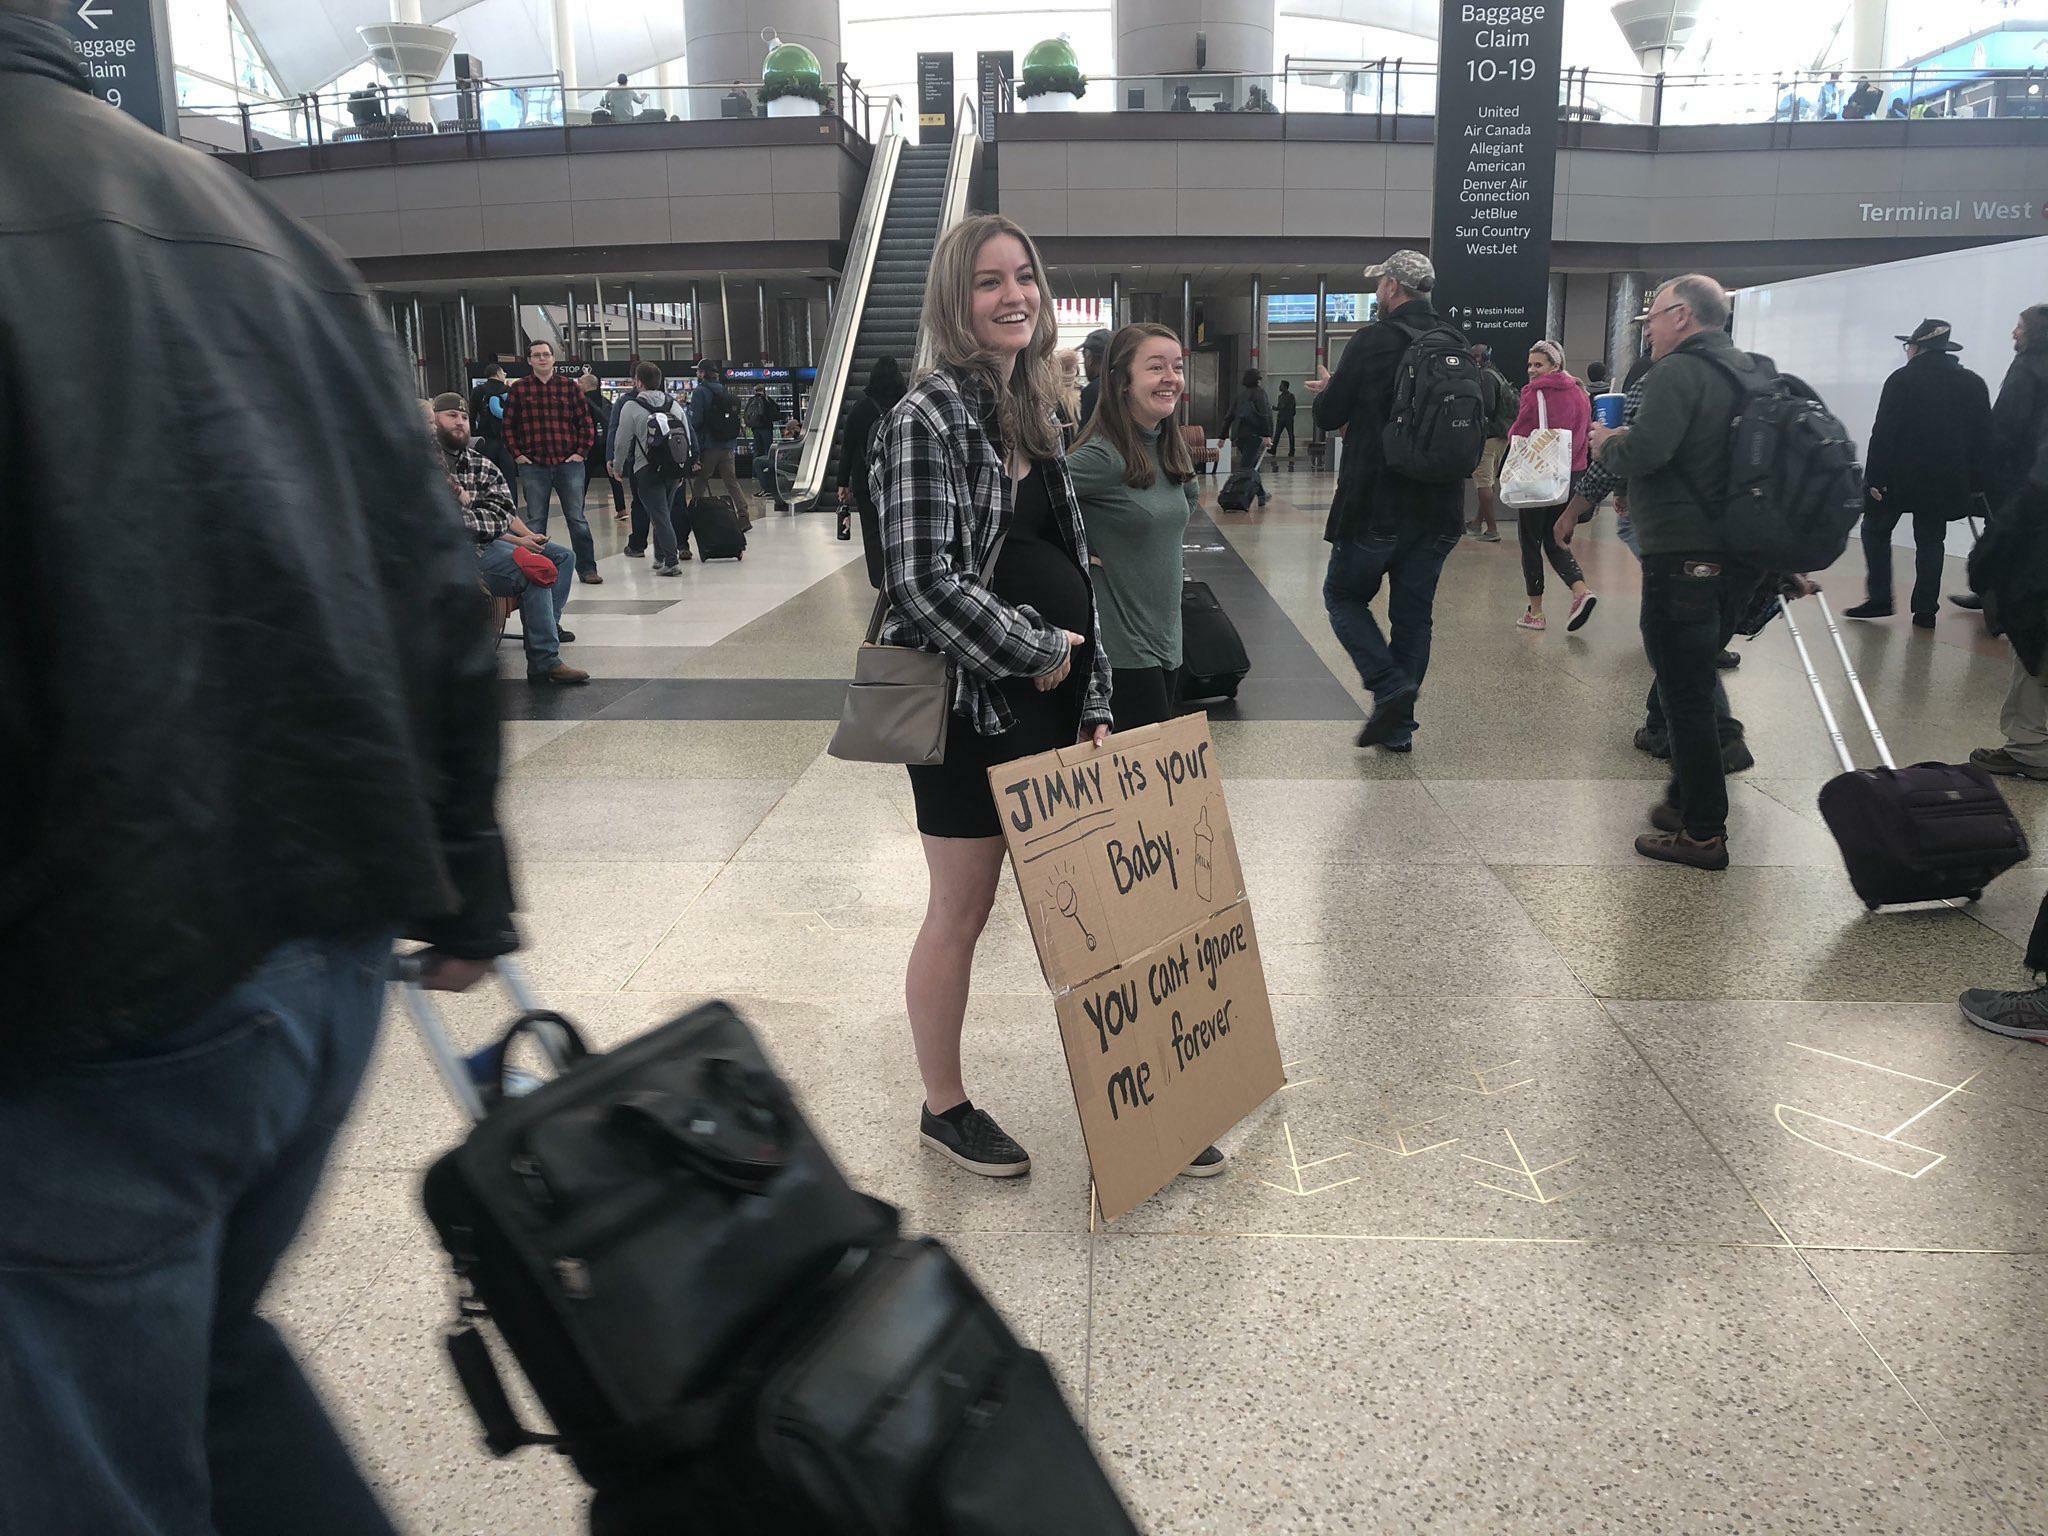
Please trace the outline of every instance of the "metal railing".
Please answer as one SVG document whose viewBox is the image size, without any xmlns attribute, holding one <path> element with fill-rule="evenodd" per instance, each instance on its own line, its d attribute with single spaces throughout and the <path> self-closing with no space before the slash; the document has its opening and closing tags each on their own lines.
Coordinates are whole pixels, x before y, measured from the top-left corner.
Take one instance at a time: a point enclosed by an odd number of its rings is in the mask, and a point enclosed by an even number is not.
<svg viewBox="0 0 2048 1536">
<path fill-rule="evenodd" d="M 2048 65 L 2027 69 L 1757 72 L 1744 74 L 1623 73 L 1573 66 L 1561 72 L 1558 105 L 1562 120 L 1650 126 L 1956 118 L 2048 118 Z M 1091 77 L 1076 109 L 1083 112 L 1302 113 L 1430 118 L 1436 111 L 1438 66 L 1434 61 L 1386 57 L 1368 60 L 1288 56 L 1278 72 L 1196 72 Z M 1016 82 L 1004 79 L 997 88 L 1000 112 L 1031 112 L 1033 99 L 1021 96 Z"/>
<path fill-rule="evenodd" d="M 835 439 L 861 321 L 905 139 L 900 99 L 891 97 L 883 109 L 880 135 L 871 158 L 867 183 L 848 244 L 845 268 L 841 275 L 823 352 L 819 356 L 817 377 L 809 396 L 802 451 L 787 500 L 798 508 L 815 501 L 821 491 Z"/>
<path fill-rule="evenodd" d="M 407 85 L 385 83 L 267 101 L 183 105 L 181 114 L 218 120 L 227 129 L 216 142 L 238 142 L 243 152 L 452 133 L 486 133 L 518 129 L 616 126 L 679 121 L 811 114 L 808 105 L 784 111 L 758 100 L 761 82 L 740 80 L 678 86 L 620 86 L 616 84 L 565 88 L 559 74 Z M 875 121 L 892 110 L 889 100 L 875 98 L 842 68 L 816 108 L 818 116 L 842 120 L 865 140 L 873 142 Z"/>
</svg>

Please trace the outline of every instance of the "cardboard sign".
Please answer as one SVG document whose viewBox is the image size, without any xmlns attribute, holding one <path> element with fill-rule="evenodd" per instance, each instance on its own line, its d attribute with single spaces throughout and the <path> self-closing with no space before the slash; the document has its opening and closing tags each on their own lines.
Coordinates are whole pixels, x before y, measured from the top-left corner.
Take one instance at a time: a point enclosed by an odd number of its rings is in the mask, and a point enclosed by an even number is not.
<svg viewBox="0 0 2048 1536">
<path fill-rule="evenodd" d="M 1190 1161 L 1285 1083 L 1250 905 L 1240 902 L 1056 998 L 1056 1010 L 1104 1220 L 1113 1221 L 1167 1186 Z"/>
<path fill-rule="evenodd" d="M 1198 715 L 1111 736 L 1103 748 L 1081 745 L 990 769 L 990 781 L 1041 964 L 1055 993 L 1095 976 L 1244 897 L 1243 880 L 1206 718 Z"/>
<path fill-rule="evenodd" d="M 1258 946 L 1207 719 L 1198 715 L 1113 735 L 1103 747 L 1079 746 L 991 768 L 990 781 L 1042 968 L 1055 993 L 1056 1011 L 1103 1217 L 1113 1221 L 1168 1184 L 1189 1161 L 1285 1083 Z"/>
</svg>

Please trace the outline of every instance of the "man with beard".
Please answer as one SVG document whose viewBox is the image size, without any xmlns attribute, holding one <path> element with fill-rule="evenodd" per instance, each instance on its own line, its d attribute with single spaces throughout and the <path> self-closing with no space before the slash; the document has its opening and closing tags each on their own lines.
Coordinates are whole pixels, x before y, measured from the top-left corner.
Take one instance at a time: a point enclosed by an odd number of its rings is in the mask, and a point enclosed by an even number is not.
<svg viewBox="0 0 2048 1536">
<path fill-rule="evenodd" d="M 505 476 L 472 444 L 466 405 L 461 395 L 450 391 L 433 399 L 435 437 L 466 526 L 476 541 L 479 575 L 491 595 L 519 598 L 529 683 L 577 686 L 589 682 L 589 673 L 561 662 L 559 644 L 574 637 L 559 625 L 574 579 L 573 551 L 531 531 L 514 512 Z M 551 582 L 542 574 L 551 567 L 554 573 Z"/>
</svg>

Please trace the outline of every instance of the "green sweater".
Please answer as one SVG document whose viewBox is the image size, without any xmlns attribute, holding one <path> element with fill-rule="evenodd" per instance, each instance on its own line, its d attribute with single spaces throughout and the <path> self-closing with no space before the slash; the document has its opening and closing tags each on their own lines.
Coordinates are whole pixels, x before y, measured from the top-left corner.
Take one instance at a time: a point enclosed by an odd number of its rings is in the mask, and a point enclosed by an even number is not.
<svg viewBox="0 0 2048 1536">
<path fill-rule="evenodd" d="M 1641 403 L 1630 426 L 1609 440 L 1599 459 L 1606 468 L 1627 478 L 1629 513 L 1645 554 L 1713 555 L 1724 551 L 1718 518 L 1700 505 L 1703 496 L 1717 512 L 1725 496 L 1729 470 L 1729 435 L 1738 400 L 1734 384 L 1700 354 L 1711 354 L 1745 373 L 1754 366 L 1723 331 L 1711 330 L 1691 335 L 1644 376 Z"/>
<path fill-rule="evenodd" d="M 1090 553 L 1097 565 L 1093 575 L 1103 645 L 1113 668 L 1179 667 L 1182 659 L 1181 600 L 1183 538 L 1199 495 L 1194 480 L 1177 486 L 1157 470 L 1152 487 L 1141 491 L 1124 484 L 1125 460 L 1110 443 L 1098 435 L 1071 452 L 1068 463 L 1084 522 Z M 1147 437 L 1156 444 L 1157 431 Z"/>
</svg>

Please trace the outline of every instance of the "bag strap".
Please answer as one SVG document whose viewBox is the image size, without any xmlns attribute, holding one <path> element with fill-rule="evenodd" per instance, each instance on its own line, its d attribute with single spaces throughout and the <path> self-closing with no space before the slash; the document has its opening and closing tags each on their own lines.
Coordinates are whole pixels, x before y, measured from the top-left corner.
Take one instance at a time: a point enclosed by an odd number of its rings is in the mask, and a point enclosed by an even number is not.
<svg viewBox="0 0 2048 1536">
<path fill-rule="evenodd" d="M 1537 390 L 1537 399 L 1539 422 L 1539 430 L 1548 431 L 1547 410 L 1547 391 Z"/>
<path fill-rule="evenodd" d="M 562 1436 L 529 1430 L 520 1421 L 506 1391 L 484 1337 L 467 1315 L 445 1337 L 445 1347 L 463 1390 L 483 1429 L 486 1445 L 493 1455 L 501 1458 L 527 1445 L 562 1445 Z"/>
<path fill-rule="evenodd" d="M 1751 376 L 1746 376 L 1725 360 L 1706 351 L 1697 351 L 1689 354 L 1704 362 L 1731 382 L 1736 390 L 1738 411 L 1749 400 L 1764 392 Z M 1677 464 L 1674 456 L 1669 468 L 1702 512 L 1712 521 L 1720 522 L 1724 510 L 1706 497 L 1691 476 Z M 1754 363 L 1760 361 L 1770 367 L 1775 377 L 1775 366 L 1769 359 L 1746 353 Z"/>
</svg>

